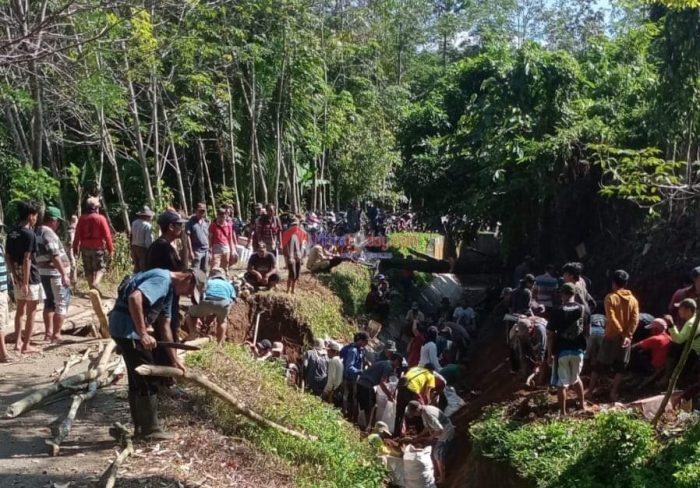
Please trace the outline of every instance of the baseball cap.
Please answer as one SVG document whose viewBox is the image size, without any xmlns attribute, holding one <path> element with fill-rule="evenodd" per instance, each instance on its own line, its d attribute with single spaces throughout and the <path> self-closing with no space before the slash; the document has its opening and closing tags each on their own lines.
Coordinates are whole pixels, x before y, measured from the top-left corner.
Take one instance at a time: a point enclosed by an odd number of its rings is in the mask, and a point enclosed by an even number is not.
<svg viewBox="0 0 700 488">
<path fill-rule="evenodd" d="M 272 348 L 272 342 L 267 339 L 264 339 L 256 344 L 259 349 L 267 350 Z"/>
<path fill-rule="evenodd" d="M 665 320 L 662 318 L 655 318 L 653 321 L 643 327 L 648 330 L 662 330 L 662 331 L 666 330 L 667 325 Z"/>
<path fill-rule="evenodd" d="M 277 352 L 282 353 L 284 350 L 284 346 L 282 342 L 273 342 L 272 345 L 272 352 Z"/>
<path fill-rule="evenodd" d="M 45 216 L 47 216 L 53 219 L 59 220 L 63 221 L 63 218 L 61 212 L 57 207 L 50 206 L 46 208 L 45 212 Z"/>
<path fill-rule="evenodd" d="M 675 302 L 674 307 L 679 308 L 677 307 L 682 307 L 692 309 L 694 310 L 697 309 L 697 305 L 695 300 L 690 298 L 686 298 L 681 301 L 682 302 L 676 303 Z"/>
<path fill-rule="evenodd" d="M 389 427 L 385 422 L 381 421 L 379 421 L 374 424 L 373 432 L 377 434 L 383 433 L 389 435 L 391 435 L 391 430 L 390 432 Z"/>
<path fill-rule="evenodd" d="M 694 279 L 700 276 L 700 266 L 696 267 L 691 270 L 691 277 Z"/>
<path fill-rule="evenodd" d="M 168 210 L 159 215 L 157 222 L 159 226 L 166 226 L 172 224 L 183 224 L 187 222 L 187 220 L 183 218 L 177 213 L 173 211 Z"/>
<path fill-rule="evenodd" d="M 209 273 L 209 278 L 224 278 L 226 277 L 225 273 L 223 269 L 219 267 L 212 267 Z"/>
</svg>

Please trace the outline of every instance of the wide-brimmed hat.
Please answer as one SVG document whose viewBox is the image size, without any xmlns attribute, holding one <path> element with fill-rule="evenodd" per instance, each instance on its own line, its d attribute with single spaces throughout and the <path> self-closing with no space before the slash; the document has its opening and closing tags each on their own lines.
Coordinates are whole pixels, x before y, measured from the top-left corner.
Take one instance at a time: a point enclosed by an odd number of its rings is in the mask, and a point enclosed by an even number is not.
<svg viewBox="0 0 700 488">
<path fill-rule="evenodd" d="M 391 340 L 387 340 L 385 343 L 384 350 L 393 353 L 397 351 L 397 349 L 395 341 Z"/>
<path fill-rule="evenodd" d="M 149 207 L 144 205 L 141 210 L 140 210 L 135 214 L 138 216 L 142 216 L 153 217 L 154 213 Z"/>
</svg>

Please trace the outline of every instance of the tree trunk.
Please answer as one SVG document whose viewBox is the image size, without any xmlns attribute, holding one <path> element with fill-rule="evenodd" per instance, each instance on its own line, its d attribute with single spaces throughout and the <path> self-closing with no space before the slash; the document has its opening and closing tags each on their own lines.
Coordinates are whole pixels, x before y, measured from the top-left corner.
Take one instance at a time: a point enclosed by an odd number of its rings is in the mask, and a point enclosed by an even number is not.
<svg viewBox="0 0 700 488">
<path fill-rule="evenodd" d="M 135 91 L 131 77 L 129 73 L 130 69 L 126 48 L 122 43 L 122 48 L 124 52 L 124 62 L 126 70 L 126 79 L 129 95 L 129 107 L 132 118 L 132 123 L 138 158 L 142 168 L 144 182 L 145 186 L 147 202 L 151 207 L 155 207 L 155 202 L 146 155 L 141 132 L 141 126 L 139 116 L 138 106 Z"/>
<path fill-rule="evenodd" d="M 100 125 L 100 135 L 101 147 L 111 166 L 113 171 L 115 188 L 126 232 L 130 234 L 130 222 L 127 205 L 125 201 L 119 170 L 117 162 L 112 138 L 106 125 L 103 108 L 99 108 L 98 114 Z"/>
<path fill-rule="evenodd" d="M 241 200 L 237 177 L 237 171 L 236 167 L 237 165 L 236 158 L 237 148 L 236 150 L 235 128 L 233 112 L 233 98 L 229 79 L 227 76 L 226 81 L 228 96 L 228 122 L 229 140 L 231 156 L 231 160 L 233 187 L 235 192 L 236 208 L 241 218 L 243 218 L 243 209 L 241 206 Z"/>
<path fill-rule="evenodd" d="M 198 144 L 200 157 L 201 167 L 203 171 L 203 178 L 205 178 L 211 198 L 211 204 L 215 213 L 217 208 L 211 179 L 208 164 L 206 157 L 206 153 L 205 149 L 204 144 L 201 138 L 197 139 Z"/>
<path fill-rule="evenodd" d="M 163 107 L 163 118 L 173 157 L 173 162 L 171 165 L 175 171 L 180 199 L 181 210 L 187 215 L 189 215 L 187 201 L 187 197 L 185 192 L 179 160 L 176 147 L 166 111 Z"/>
</svg>

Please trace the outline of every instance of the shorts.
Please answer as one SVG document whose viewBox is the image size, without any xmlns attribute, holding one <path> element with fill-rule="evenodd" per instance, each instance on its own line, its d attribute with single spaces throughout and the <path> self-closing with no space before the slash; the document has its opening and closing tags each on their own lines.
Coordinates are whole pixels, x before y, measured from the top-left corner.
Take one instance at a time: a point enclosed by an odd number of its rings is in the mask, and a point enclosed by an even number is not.
<svg viewBox="0 0 700 488">
<path fill-rule="evenodd" d="M 231 252 L 230 247 L 227 245 L 217 244 L 212 247 L 212 254 L 217 255 L 229 255 Z"/>
<path fill-rule="evenodd" d="M 587 346 L 585 354 L 585 358 L 591 363 L 591 366 L 595 366 L 598 361 L 598 355 L 601 348 L 604 337 L 603 333 L 595 335 L 591 334 L 587 340 Z"/>
<path fill-rule="evenodd" d="M 7 291 L 0 291 L 0 334 L 4 333 L 8 329 L 9 325 L 9 299 Z"/>
<path fill-rule="evenodd" d="M 198 318 L 205 318 L 211 315 L 215 315 L 219 321 L 223 321 L 227 318 L 232 302 L 229 300 L 210 300 L 206 299 L 197 304 L 190 307 L 188 313 L 191 317 Z"/>
<path fill-rule="evenodd" d="M 29 284 L 29 291 L 27 296 L 23 295 L 22 290 L 22 286 L 14 287 L 14 296 L 16 301 L 20 301 L 37 302 L 44 298 L 43 291 L 41 283 L 36 284 Z"/>
<path fill-rule="evenodd" d="M 616 373 L 621 373 L 626 369 L 630 359 L 630 347 L 622 348 L 622 344 L 625 339 L 621 336 L 611 338 L 605 337 L 602 342 L 597 358 L 597 364 L 600 369 L 606 369 L 610 368 Z"/>
<path fill-rule="evenodd" d="M 81 253 L 83 261 L 84 272 L 87 274 L 89 273 L 104 272 L 106 269 L 105 250 L 101 249 L 82 249 Z"/>
<path fill-rule="evenodd" d="M 563 351 L 557 355 L 557 367 L 552 369 L 552 384 L 561 388 L 566 388 L 574 384 L 580 380 L 580 375 L 583 365 L 583 352 L 571 351 Z"/>
<path fill-rule="evenodd" d="M 285 258 L 286 266 L 288 270 L 288 278 L 292 280 L 298 280 L 301 270 L 301 260 L 297 259 Z"/>
<path fill-rule="evenodd" d="M 66 316 L 71 300 L 71 292 L 70 288 L 64 287 L 60 276 L 42 276 L 41 279 L 44 292 L 44 308 L 52 311 L 61 316 Z"/>
</svg>

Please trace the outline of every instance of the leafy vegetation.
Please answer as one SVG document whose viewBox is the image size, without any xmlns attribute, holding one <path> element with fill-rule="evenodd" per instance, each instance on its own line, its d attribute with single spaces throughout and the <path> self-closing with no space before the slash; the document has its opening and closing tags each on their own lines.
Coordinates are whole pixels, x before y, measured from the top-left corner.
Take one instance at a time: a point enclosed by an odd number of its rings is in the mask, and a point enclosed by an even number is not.
<svg viewBox="0 0 700 488">
<path fill-rule="evenodd" d="M 470 431 L 475 446 L 481 454 L 508 462 L 523 476 L 542 488 L 553 487 L 571 488 L 584 486 L 588 488 L 619 487 L 640 488 L 654 486 L 685 488 L 696 486 L 700 477 L 700 450 L 697 445 L 700 438 L 700 423 L 693 424 L 683 435 L 664 444 L 657 439 L 649 423 L 627 412 L 610 412 L 598 414 L 595 418 L 583 420 L 567 418 L 524 423 L 507 419 L 502 408 L 497 407 L 487 411 L 482 420 L 471 426 Z"/>
<path fill-rule="evenodd" d="M 363 313 L 365 299 L 371 284 L 371 272 L 365 267 L 360 265 L 349 263 L 343 263 L 334 269 L 329 275 L 320 275 L 319 279 L 326 284 L 335 295 L 342 301 L 344 314 L 350 317 L 354 317 Z"/>
<path fill-rule="evenodd" d="M 224 402 L 212 399 L 210 411 L 219 425 L 226 431 L 250 440 L 260 449 L 283 459 L 295 468 L 298 486 L 335 488 L 354 487 L 383 487 L 384 472 L 369 447 L 354 427 L 343 419 L 339 411 L 314 396 L 306 394 L 288 386 L 278 365 L 267 362 L 255 362 L 242 347 L 229 344 L 222 348 L 208 347 L 187 357 L 188 366 L 197 368 L 214 377 L 219 384 L 240 398 L 250 407 L 271 420 L 317 437 L 318 441 L 303 441 L 249 422 L 236 415 Z"/>
</svg>

